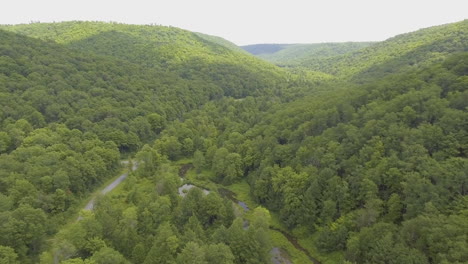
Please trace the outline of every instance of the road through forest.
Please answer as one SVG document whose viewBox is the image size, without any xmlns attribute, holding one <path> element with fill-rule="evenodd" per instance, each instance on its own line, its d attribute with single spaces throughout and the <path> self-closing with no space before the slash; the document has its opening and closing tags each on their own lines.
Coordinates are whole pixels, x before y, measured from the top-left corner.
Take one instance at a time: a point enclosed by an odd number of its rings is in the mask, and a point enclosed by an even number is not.
<svg viewBox="0 0 468 264">
<path fill-rule="evenodd" d="M 121 175 L 116 179 L 99 192 L 99 195 L 104 195 L 111 191 L 115 188 L 124 180 L 125 180 L 129 173 L 130 172 L 127 172 Z M 84 210 L 89 210 L 87 211 L 93 210 L 95 203 L 96 196 L 94 196 L 86 205 L 84 208 Z M 135 162 L 134 162 L 132 167 L 132 171 L 134 171 L 138 168 L 138 164 Z M 122 164 L 127 164 L 130 162 L 128 161 L 122 161 Z"/>
</svg>

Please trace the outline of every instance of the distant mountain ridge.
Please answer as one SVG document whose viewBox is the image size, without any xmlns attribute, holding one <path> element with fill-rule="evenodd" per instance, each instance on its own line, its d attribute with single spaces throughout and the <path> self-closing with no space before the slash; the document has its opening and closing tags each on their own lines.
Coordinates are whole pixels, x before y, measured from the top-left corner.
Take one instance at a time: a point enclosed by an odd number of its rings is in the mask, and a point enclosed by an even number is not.
<svg viewBox="0 0 468 264">
<path fill-rule="evenodd" d="M 381 42 L 371 43 L 367 42 L 361 43 L 312 44 L 297 45 L 277 44 L 264 44 L 244 46 L 244 49 L 261 58 L 281 66 L 296 67 L 303 67 L 313 71 L 318 71 L 337 76 L 350 77 L 355 74 L 368 74 L 372 72 L 376 73 L 378 67 L 380 74 L 387 71 L 395 71 L 421 64 L 428 64 L 432 62 L 439 61 L 451 53 L 467 51 L 464 43 L 468 42 L 468 19 L 460 22 L 426 28 L 413 32 L 402 34 Z"/>
<path fill-rule="evenodd" d="M 277 53 L 278 52 L 290 46 L 296 45 L 294 44 L 251 44 L 253 45 L 249 45 L 241 46 L 241 48 L 250 53 L 254 55 L 271 54 Z"/>
<path fill-rule="evenodd" d="M 258 44 L 243 46 L 241 47 L 250 53 L 273 63 L 284 66 L 289 66 L 300 65 L 301 63 L 310 59 L 333 57 L 344 54 L 367 47 L 373 44 L 373 42 L 346 42 L 342 43 L 323 43 L 301 44 Z"/>
</svg>

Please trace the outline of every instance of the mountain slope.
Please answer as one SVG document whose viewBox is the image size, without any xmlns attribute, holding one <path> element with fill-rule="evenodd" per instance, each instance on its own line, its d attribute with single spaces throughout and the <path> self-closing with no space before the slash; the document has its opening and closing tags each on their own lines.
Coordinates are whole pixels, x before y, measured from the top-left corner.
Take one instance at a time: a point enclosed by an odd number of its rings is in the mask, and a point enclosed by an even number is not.
<svg viewBox="0 0 468 264">
<path fill-rule="evenodd" d="M 374 68 L 379 67 L 379 72 L 384 72 L 391 68 L 391 72 L 402 72 L 409 69 L 439 61 L 451 53 L 466 51 L 466 47 L 468 28 L 468 20 L 460 22 L 427 28 L 397 36 L 363 49 L 339 56 L 317 60 L 304 61 L 301 65 L 310 69 L 327 73 L 339 76 L 349 77 L 355 74 L 375 71 Z"/>
<path fill-rule="evenodd" d="M 147 67 L 174 72 L 187 79 L 193 79 L 203 75 L 202 79 L 208 79 L 214 81 L 225 90 L 226 95 L 241 97 L 248 95 L 260 90 L 275 86 L 278 81 L 285 80 L 285 73 L 280 69 L 272 65 L 235 50 L 209 40 L 207 36 L 203 37 L 198 34 L 172 27 L 154 26 L 141 26 L 112 23 L 90 22 L 64 22 L 62 23 L 41 23 L 10 26 L 3 26 L 8 30 L 29 36 L 46 40 L 52 40 L 68 47 L 126 60 Z M 239 84 L 234 86 L 233 82 Z"/>
<path fill-rule="evenodd" d="M 369 46 L 373 44 L 372 42 L 349 42 L 345 43 L 328 43 L 306 44 L 261 44 L 245 46 L 241 47 L 252 54 L 278 65 L 285 66 L 298 66 L 303 64 L 306 62 L 314 61 L 328 58 L 352 52 Z"/>
<path fill-rule="evenodd" d="M 187 133 L 195 141 L 218 142 L 210 147 L 200 146 L 182 157 L 189 158 L 193 155 L 194 164 L 201 166 L 200 173 L 194 175 L 192 179 L 202 182 L 208 178 L 220 184 L 228 184 L 247 181 L 251 187 L 243 192 L 249 192 L 256 201 L 278 215 L 282 222 L 300 236 L 300 241 L 326 256 L 332 252 L 338 259 L 317 258 L 325 263 L 341 263 L 345 260 L 357 263 L 389 263 L 395 259 L 400 263 L 463 263 L 467 255 L 468 217 L 467 213 L 468 123 L 468 52 L 452 54 L 441 62 L 367 81 L 365 85 L 353 83 L 292 102 L 274 105 L 266 113 L 259 110 L 260 99 L 232 100 L 213 103 L 187 115 L 184 122 L 171 124 L 154 143 L 153 151 L 159 151 L 175 160 L 181 157 L 171 157 L 170 138 L 182 143 Z M 201 164 L 195 163 L 196 156 L 205 158 Z"/>
<path fill-rule="evenodd" d="M 252 45 L 244 48 L 253 54 L 279 65 L 298 67 L 304 67 L 310 70 L 347 78 L 357 75 L 356 79 L 367 79 L 376 74 L 381 77 L 392 72 L 401 72 L 424 65 L 428 65 L 441 60 L 451 53 L 466 51 L 466 47 L 468 27 L 468 20 L 460 22 L 426 28 L 417 31 L 399 35 L 382 42 L 374 43 L 343 43 L 299 45 L 268 44 Z"/>
<path fill-rule="evenodd" d="M 212 42 L 218 44 L 227 48 L 235 51 L 238 52 L 246 53 L 246 51 L 240 47 L 235 44 L 220 37 L 216 36 L 209 35 L 201 33 L 196 32 L 195 34 L 204 39 L 210 42 Z"/>
<path fill-rule="evenodd" d="M 242 96 L 247 95 L 276 93 L 277 86 L 262 83 L 264 78 L 280 82 L 276 72 L 249 70 L 249 65 L 239 65 L 226 60 L 226 76 L 219 76 L 219 80 L 207 78 L 205 72 L 192 68 L 190 79 L 181 77 L 179 73 L 156 67 L 150 67 L 116 56 L 100 55 L 96 52 L 32 38 L 6 31 L 0 31 L 0 142 L 0 246 L 16 253 L 22 263 L 38 263 L 37 256 L 45 245 L 45 238 L 56 230 L 76 208 L 81 198 L 119 170 L 120 153 L 127 153 L 139 149 L 143 144 L 155 138 L 168 122 L 180 118 L 185 113 L 211 100 L 222 98 L 226 94 Z M 104 39 L 116 42 L 129 40 L 111 31 Z M 213 48 L 226 50 L 213 44 Z"/>
<path fill-rule="evenodd" d="M 154 149 L 169 155 L 168 141 L 172 137 L 182 142 L 184 134 L 192 134 L 194 142 L 203 139 L 217 144 L 194 149 L 193 160 L 204 157 L 200 172 L 193 179 L 199 180 L 208 178 L 220 184 L 249 183 L 248 191 L 255 200 L 276 214 L 309 248 L 327 257 L 316 257 L 325 263 L 341 263 L 347 261 L 354 263 L 462 263 L 467 259 L 468 205 L 468 132 L 468 52 L 459 52 L 468 48 L 467 35 L 463 28 L 465 21 L 418 32 L 396 38 L 414 44 L 416 39 L 424 40 L 420 46 L 400 56 L 390 55 L 383 49 L 381 54 L 388 54 L 390 59 L 382 61 L 381 67 L 374 66 L 369 73 L 362 73 L 353 68 L 340 68 L 345 73 L 350 74 L 349 78 L 326 84 L 330 89 L 287 103 L 273 105 L 264 112 L 259 109 L 260 98 L 212 103 L 187 115 L 184 122 L 171 124 L 155 142 Z M 395 40 L 391 39 L 379 45 L 387 48 L 395 45 Z M 327 261 L 330 252 L 338 258 Z M 406 63 L 413 60 L 419 61 L 412 65 Z M 213 173 L 206 176 L 205 169 Z M 409 44 L 401 48 L 409 50 Z"/>
</svg>

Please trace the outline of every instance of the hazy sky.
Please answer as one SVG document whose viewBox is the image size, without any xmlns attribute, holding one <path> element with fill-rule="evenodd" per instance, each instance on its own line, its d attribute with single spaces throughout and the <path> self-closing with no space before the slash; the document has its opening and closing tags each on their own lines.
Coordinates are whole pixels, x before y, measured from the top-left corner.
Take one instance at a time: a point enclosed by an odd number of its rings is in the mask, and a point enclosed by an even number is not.
<svg viewBox="0 0 468 264">
<path fill-rule="evenodd" d="M 31 21 L 52 22 L 75 20 L 114 21 L 132 24 L 154 24 L 170 25 L 194 31 L 220 36 L 240 45 L 258 43 L 302 43 L 383 40 L 398 34 L 416 30 L 421 28 L 468 19 L 468 0 L 358 0 L 205 0 L 90 0 L 3 0 L 0 9 L 0 24 L 10 24 L 27 23 Z"/>
</svg>

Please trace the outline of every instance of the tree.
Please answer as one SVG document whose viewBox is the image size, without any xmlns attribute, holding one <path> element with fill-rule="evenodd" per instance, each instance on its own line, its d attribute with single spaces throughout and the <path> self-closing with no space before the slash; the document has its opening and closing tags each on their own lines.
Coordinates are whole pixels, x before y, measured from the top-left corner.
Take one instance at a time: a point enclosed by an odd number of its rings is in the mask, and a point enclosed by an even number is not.
<svg viewBox="0 0 468 264">
<path fill-rule="evenodd" d="M 172 264 L 177 263 L 175 259 L 177 251 L 179 247 L 179 240 L 172 230 L 172 226 L 167 222 L 160 224 L 154 240 L 153 245 L 149 251 L 145 259 L 144 264 Z"/>
<path fill-rule="evenodd" d="M 213 226 L 217 226 L 223 224 L 225 219 L 227 218 L 225 213 L 223 201 L 220 196 L 213 192 L 211 192 L 203 198 L 199 205 L 198 210 L 194 211 L 201 224 L 206 228 Z"/>
<path fill-rule="evenodd" d="M 12 248 L 3 246 L 0 245 L 0 264 L 19 264 L 18 257 L 18 256 Z"/>
<path fill-rule="evenodd" d="M 139 243 L 133 248 L 132 255 L 132 259 L 133 263 L 143 263 L 145 259 L 147 253 L 145 247 L 143 243 Z"/>
<path fill-rule="evenodd" d="M 205 160 L 204 156 L 202 152 L 198 150 L 197 149 L 194 153 L 193 158 L 193 164 L 198 174 L 199 173 L 200 173 L 205 166 Z"/>
<path fill-rule="evenodd" d="M 181 152 L 183 156 L 188 157 L 192 155 L 194 151 L 194 143 L 192 139 L 190 138 L 184 138 L 181 145 Z"/>
<path fill-rule="evenodd" d="M 227 166 L 226 162 L 227 164 L 226 158 L 229 153 L 227 149 L 225 148 L 220 148 L 215 151 L 212 161 L 212 169 L 215 174 L 216 175 L 221 178 L 225 177 L 224 176 L 225 169 Z"/>
<path fill-rule="evenodd" d="M 233 183 L 239 180 L 243 175 L 243 166 L 242 157 L 237 153 L 230 153 L 225 157 L 226 159 L 226 167 L 224 171 L 224 177 L 223 181 L 227 184 Z"/>
<path fill-rule="evenodd" d="M 4 131 L 0 131 L 0 154 L 8 151 L 11 145 L 11 139 L 9 135 L 5 132 Z"/>
<path fill-rule="evenodd" d="M 93 261 L 97 264 L 129 264 L 129 262 L 117 251 L 113 249 L 108 247 L 104 247 L 93 255 L 91 258 L 92 262 Z"/>
<path fill-rule="evenodd" d="M 152 131 L 154 131 L 154 133 L 159 134 L 163 129 L 165 127 L 166 121 L 162 116 L 157 113 L 152 113 L 146 116 L 147 119 L 149 124 L 150 124 Z"/>
<path fill-rule="evenodd" d="M 147 145 L 144 145 L 142 149 L 142 150 L 137 153 L 136 158 L 139 164 L 139 169 L 143 175 L 149 177 L 153 176 L 156 171 L 160 165 L 162 161 L 162 158 L 158 151 L 154 149 Z"/>
<path fill-rule="evenodd" d="M 220 243 L 218 244 L 211 244 L 204 247 L 205 255 L 207 263 L 214 264 L 220 263 L 227 264 L 233 264 L 235 258 L 230 249 L 227 245 Z"/>
<path fill-rule="evenodd" d="M 188 242 L 185 246 L 183 250 L 178 254 L 177 259 L 177 264 L 208 264 L 208 263 L 205 259 L 205 251 L 196 243 L 192 242 Z"/>
<path fill-rule="evenodd" d="M 386 204 L 387 210 L 387 214 L 385 215 L 385 219 L 390 222 L 394 223 L 398 223 L 401 220 L 402 216 L 403 205 L 401 201 L 400 197 L 397 193 L 393 193 L 390 197 Z"/>
<path fill-rule="evenodd" d="M 15 239 L 15 244 L 20 247 L 25 245 L 31 253 L 34 254 L 38 253 L 41 249 L 41 247 L 44 243 L 45 236 L 47 227 L 46 225 L 47 221 L 47 216 L 42 210 L 33 208 L 28 205 L 24 205 L 16 209 L 12 212 L 12 218 L 13 218 L 11 223 L 13 227 L 13 239 Z"/>
<path fill-rule="evenodd" d="M 346 258 L 351 261 L 362 263 L 403 263 L 426 264 L 428 263 L 427 259 L 422 253 L 417 250 L 403 246 L 395 237 L 396 231 L 396 226 L 392 224 L 382 223 L 378 223 L 370 227 L 365 227 L 360 232 L 355 234 L 348 240 L 347 245 Z"/>
<path fill-rule="evenodd" d="M 225 238 L 225 242 L 230 248 L 235 258 L 235 263 L 264 263 L 267 261 L 263 259 L 264 255 L 263 253 L 265 249 L 261 247 L 261 245 L 255 236 L 255 232 L 251 227 L 247 230 L 243 230 L 243 221 L 241 218 L 237 218 L 229 228 L 227 231 L 227 237 Z"/>
</svg>

